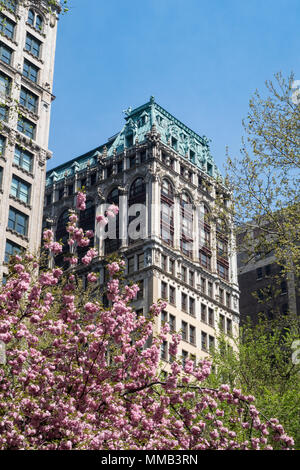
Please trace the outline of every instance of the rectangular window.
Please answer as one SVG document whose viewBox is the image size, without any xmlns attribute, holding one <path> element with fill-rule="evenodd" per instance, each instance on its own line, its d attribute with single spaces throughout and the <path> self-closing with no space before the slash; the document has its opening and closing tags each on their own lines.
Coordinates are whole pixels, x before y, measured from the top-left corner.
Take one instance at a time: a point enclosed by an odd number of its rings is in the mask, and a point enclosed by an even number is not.
<svg viewBox="0 0 300 470">
<path fill-rule="evenodd" d="M 215 347 L 215 339 L 214 337 L 209 335 L 209 350 L 212 351 Z"/>
<path fill-rule="evenodd" d="M 145 281 L 141 280 L 139 282 L 138 280 L 138 285 L 140 290 L 138 291 L 137 295 L 137 299 L 140 300 L 144 298 L 144 282 Z"/>
<path fill-rule="evenodd" d="M 193 316 L 195 316 L 195 299 L 191 297 L 189 299 L 189 314 Z"/>
<path fill-rule="evenodd" d="M 129 168 L 134 168 L 136 164 L 136 158 L 137 157 L 133 156 L 129 158 Z"/>
<path fill-rule="evenodd" d="M 52 202 L 52 193 L 48 194 L 46 196 L 46 206 L 49 206 Z"/>
<path fill-rule="evenodd" d="M 196 341 L 196 330 L 194 326 L 190 325 L 189 330 L 189 340 L 191 344 L 195 345 Z"/>
<path fill-rule="evenodd" d="M 287 282 L 285 280 L 281 282 L 281 294 L 287 294 L 288 292 Z"/>
<path fill-rule="evenodd" d="M 172 275 L 175 275 L 175 262 L 174 260 L 170 258 L 169 261 L 169 270 Z"/>
<path fill-rule="evenodd" d="M 130 257 L 129 259 L 128 257 L 128 272 L 129 274 L 134 272 L 134 257 Z"/>
<path fill-rule="evenodd" d="M 228 335 L 232 335 L 232 320 L 227 318 L 227 333 Z"/>
<path fill-rule="evenodd" d="M 12 49 L 11 49 L 2 43 L 0 41 L 0 59 L 5 63 L 9 65 L 11 64 L 12 56 Z"/>
<path fill-rule="evenodd" d="M 90 178 L 90 182 L 91 186 L 95 184 L 96 182 L 96 172 L 95 172 L 91 174 Z"/>
<path fill-rule="evenodd" d="M 58 189 L 58 201 L 60 201 L 64 196 L 64 187 L 62 187 Z"/>
<path fill-rule="evenodd" d="M 73 184 L 69 184 L 68 187 L 67 192 L 68 190 L 68 196 L 69 196 L 73 195 L 74 189 L 74 188 Z"/>
<path fill-rule="evenodd" d="M 0 14 L 0 34 L 4 35 L 10 39 L 13 39 L 14 35 L 14 33 L 15 23 L 10 20 L 6 17 L 4 15 Z"/>
<path fill-rule="evenodd" d="M 3 174 L 3 169 L 4 168 L 0 167 L 0 190 L 2 186 Z"/>
<path fill-rule="evenodd" d="M 200 251 L 199 256 L 199 260 L 201 265 L 207 269 L 210 270 L 211 268 L 211 256 L 206 253 L 202 251 Z"/>
<path fill-rule="evenodd" d="M 11 89 L 11 85 L 12 81 L 11 78 L 6 75 L 2 73 L 0 73 L 0 94 L 7 97 L 8 95 L 9 97 Z"/>
<path fill-rule="evenodd" d="M 23 75 L 35 83 L 37 83 L 38 79 L 39 68 L 29 62 L 30 61 L 24 60 L 23 71 Z"/>
<path fill-rule="evenodd" d="M 20 104 L 32 112 L 35 113 L 37 112 L 38 102 L 38 97 L 23 87 L 21 87 L 20 98 Z"/>
<path fill-rule="evenodd" d="M 205 323 L 207 323 L 207 306 L 205 304 L 201 304 L 201 321 Z"/>
<path fill-rule="evenodd" d="M 187 268 L 183 266 L 182 267 L 182 271 L 181 269 L 182 276 L 182 280 L 183 282 L 187 282 Z"/>
<path fill-rule="evenodd" d="M 214 325 L 214 312 L 212 308 L 209 308 L 208 311 L 208 324 L 213 327 Z"/>
<path fill-rule="evenodd" d="M 9 262 L 10 256 L 12 256 L 16 254 L 20 254 L 23 248 L 9 240 L 6 240 L 5 255 L 4 261 L 7 263 Z"/>
<path fill-rule="evenodd" d="M 138 254 L 138 270 L 142 270 L 144 267 L 144 253 L 140 253 L 142 254 Z"/>
<path fill-rule="evenodd" d="M 229 271 L 228 266 L 224 265 L 223 263 L 217 262 L 217 270 L 220 277 L 226 280 L 230 279 L 229 278 Z"/>
<path fill-rule="evenodd" d="M 182 321 L 182 322 L 181 332 L 182 340 L 186 341 L 188 340 L 187 335 L 187 333 L 188 329 L 187 331 L 188 326 L 186 322 Z"/>
<path fill-rule="evenodd" d="M 144 163 L 146 160 L 146 151 L 144 151 L 140 153 L 140 163 Z"/>
<path fill-rule="evenodd" d="M 167 256 L 163 255 L 162 254 L 161 261 L 161 266 L 163 271 L 166 272 L 167 270 Z"/>
<path fill-rule="evenodd" d="M 16 12 L 16 2 L 17 4 L 16 0 L 1 0 L 1 6 L 2 6 L 14 12 Z"/>
<path fill-rule="evenodd" d="M 271 265 L 266 265 L 265 268 L 265 275 L 268 276 L 271 274 Z"/>
<path fill-rule="evenodd" d="M 15 197 L 21 201 L 27 203 L 27 205 L 30 201 L 31 185 L 28 183 L 20 179 L 13 175 L 12 179 L 11 190 L 10 194 Z"/>
<path fill-rule="evenodd" d="M 182 294 L 182 302 L 181 302 L 182 304 L 181 309 L 186 312 L 187 310 L 187 295 L 183 293 Z"/>
<path fill-rule="evenodd" d="M 167 359 L 167 349 L 168 349 L 167 345 L 167 341 L 163 341 L 163 343 L 161 345 L 161 359 L 166 361 Z"/>
<path fill-rule="evenodd" d="M 28 216 L 11 207 L 9 209 L 8 228 L 11 229 L 24 236 L 26 236 L 28 232 Z"/>
<path fill-rule="evenodd" d="M 177 150 L 177 138 L 176 140 L 173 136 L 171 139 L 171 145 L 173 148 L 173 149 Z"/>
<path fill-rule="evenodd" d="M 170 332 L 173 333 L 176 331 L 176 319 L 174 315 L 170 314 L 169 316 L 169 320 Z"/>
<path fill-rule="evenodd" d="M 262 267 L 258 268 L 256 270 L 256 279 L 258 280 L 262 279 L 262 276 L 263 272 Z"/>
<path fill-rule="evenodd" d="M 226 295 L 226 306 L 229 308 L 231 308 L 231 297 L 230 293 L 227 292 Z"/>
<path fill-rule="evenodd" d="M 201 334 L 201 346 L 202 350 L 207 351 L 207 333 L 206 333 L 202 331 Z"/>
<path fill-rule="evenodd" d="M 171 286 L 169 286 L 169 296 L 170 296 L 169 300 L 171 304 L 175 305 L 175 287 Z"/>
<path fill-rule="evenodd" d="M 201 292 L 202 294 L 206 294 L 206 279 L 201 277 L 201 281 L 199 282 L 201 282 L 200 287 L 201 285 Z"/>
<path fill-rule="evenodd" d="M 220 288 L 219 289 L 219 302 L 223 304 L 224 302 L 224 290 Z"/>
<path fill-rule="evenodd" d="M 123 161 L 119 161 L 117 164 L 117 173 L 121 173 L 123 170 Z"/>
<path fill-rule="evenodd" d="M 161 284 L 161 298 L 167 300 L 168 296 L 167 295 L 167 283 L 166 283 L 162 281 Z"/>
<path fill-rule="evenodd" d="M 184 350 L 182 350 L 182 366 L 185 367 L 186 361 L 188 358 L 188 352 Z"/>
<path fill-rule="evenodd" d="M 106 168 L 106 175 L 108 179 L 112 174 L 113 172 L 113 167 L 114 166 L 110 165 Z"/>
<path fill-rule="evenodd" d="M 36 129 L 36 125 L 27 119 L 21 116 L 19 118 L 17 127 L 18 131 L 24 134 L 31 139 L 34 139 L 35 137 Z"/>
<path fill-rule="evenodd" d="M 5 144 L 6 140 L 5 137 L 4 137 L 0 135 L 0 157 L 4 155 L 5 148 Z"/>
<path fill-rule="evenodd" d="M 161 313 L 161 322 L 162 324 L 167 322 L 168 320 L 168 316 L 167 311 L 163 310 Z"/>
<path fill-rule="evenodd" d="M 0 120 L 7 121 L 8 119 L 8 107 L 3 104 L 0 104 Z"/>
<path fill-rule="evenodd" d="M 220 314 L 220 330 L 223 332 L 225 332 L 225 319 L 224 315 Z"/>
<path fill-rule="evenodd" d="M 39 58 L 40 54 L 41 44 L 41 42 L 33 36 L 31 34 L 27 33 L 26 40 L 25 48 L 28 52 L 32 53 L 35 57 Z"/>
<path fill-rule="evenodd" d="M 194 272 L 190 270 L 189 271 L 189 282 L 190 286 L 194 287 Z"/>
<path fill-rule="evenodd" d="M 213 298 L 213 284 L 210 282 L 208 282 L 208 296 L 212 298 Z"/>
</svg>

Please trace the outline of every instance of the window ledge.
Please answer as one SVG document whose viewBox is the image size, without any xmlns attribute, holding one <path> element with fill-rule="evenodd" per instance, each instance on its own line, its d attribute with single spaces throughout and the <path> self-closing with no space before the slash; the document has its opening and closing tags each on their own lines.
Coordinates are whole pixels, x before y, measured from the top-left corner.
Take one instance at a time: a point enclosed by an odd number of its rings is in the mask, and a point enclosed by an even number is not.
<svg viewBox="0 0 300 470">
<path fill-rule="evenodd" d="M 26 117 L 28 117 L 33 120 L 36 121 L 39 119 L 39 116 L 35 113 L 31 111 L 30 110 L 19 103 L 18 102 L 18 106 L 22 112 L 23 112 Z"/>
<path fill-rule="evenodd" d="M 30 51 L 29 51 L 25 48 L 23 48 L 23 51 L 28 54 L 37 61 L 42 64 L 44 64 L 44 61 L 35 55 Z"/>
<path fill-rule="evenodd" d="M 46 38 L 46 34 L 42 31 L 44 30 L 40 30 L 36 28 L 27 21 L 26 22 L 26 26 L 28 26 L 31 30 L 32 32 L 37 33 L 40 37 L 44 39 Z"/>
<path fill-rule="evenodd" d="M 33 173 L 31 172 L 30 172 L 22 167 L 13 162 L 12 165 L 12 166 L 16 168 L 28 176 L 32 178 L 34 177 Z"/>
<path fill-rule="evenodd" d="M 26 236 L 19 233 L 15 230 L 8 227 L 7 226 L 6 231 L 7 231 L 18 237 L 19 237 L 23 240 L 27 242 L 29 242 L 29 238 Z"/>
<path fill-rule="evenodd" d="M 31 205 L 25 202 L 10 194 L 9 197 L 9 198 L 14 200 L 16 202 L 31 210 L 32 209 Z"/>
</svg>

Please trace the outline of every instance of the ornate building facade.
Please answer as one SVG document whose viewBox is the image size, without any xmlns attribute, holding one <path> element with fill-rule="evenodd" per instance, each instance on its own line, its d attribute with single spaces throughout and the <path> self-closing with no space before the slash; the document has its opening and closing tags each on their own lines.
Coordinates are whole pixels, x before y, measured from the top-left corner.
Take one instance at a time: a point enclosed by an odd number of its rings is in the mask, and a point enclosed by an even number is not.
<svg viewBox="0 0 300 470">
<path fill-rule="evenodd" d="M 125 113 L 125 124 L 121 131 L 112 137 L 105 144 L 47 172 L 44 215 L 44 225 L 54 230 L 57 240 L 64 240 L 67 251 L 67 233 L 65 229 L 69 209 L 74 208 L 76 192 L 83 187 L 87 196 L 87 210 L 81 214 L 80 225 L 85 229 L 95 229 L 95 217 L 105 212 L 104 204 L 116 203 L 120 210 L 114 226 L 101 234 L 96 230 L 93 242 L 99 254 L 91 269 L 100 271 L 100 282 L 104 282 L 103 259 L 105 255 L 116 252 L 126 259 L 126 276 L 140 284 L 140 291 L 135 302 L 135 309 L 138 314 L 146 314 L 151 304 L 161 298 L 166 300 L 168 306 L 157 321 L 157 328 L 165 321 L 169 322 L 171 331 L 181 331 L 182 340 L 180 347 L 183 360 L 189 356 L 198 359 L 205 357 L 215 345 L 219 327 L 230 338 L 238 333 L 239 322 L 237 272 L 235 251 L 230 249 L 233 243 L 231 232 L 223 231 L 214 212 L 216 196 L 223 196 L 225 204 L 229 202 L 228 190 L 221 182 L 219 173 L 210 153 L 207 139 L 198 135 L 157 104 L 152 96 L 149 102 L 133 110 L 129 108 Z M 170 362 L 167 340 L 162 347 L 162 359 Z M 63 264 L 63 255 L 57 258 L 57 264 Z"/>
<path fill-rule="evenodd" d="M 60 6 L 50 8 L 47 1 L 27 1 L 1 0 L 0 5 L 0 126 L 0 278 L 4 277 L 5 282 L 6 264 L 10 255 L 17 253 L 23 249 L 29 249 L 32 253 L 40 247 L 46 171 L 46 162 L 51 156 L 48 146 L 51 104 L 54 98 L 52 91 L 57 25 L 57 16 Z"/>
</svg>

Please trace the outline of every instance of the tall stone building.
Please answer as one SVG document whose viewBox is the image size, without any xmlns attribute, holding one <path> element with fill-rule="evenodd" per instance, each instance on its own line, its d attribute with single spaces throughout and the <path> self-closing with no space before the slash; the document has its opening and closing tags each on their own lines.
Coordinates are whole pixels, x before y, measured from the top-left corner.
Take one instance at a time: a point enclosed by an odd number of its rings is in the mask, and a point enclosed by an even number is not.
<svg viewBox="0 0 300 470">
<path fill-rule="evenodd" d="M 243 240 L 247 232 L 255 246 L 258 228 L 248 232 L 242 231 L 237 237 L 237 255 L 238 277 L 240 292 L 240 318 L 242 324 L 250 318 L 253 323 L 257 323 L 261 315 L 270 320 L 272 320 L 280 315 L 292 314 L 296 316 L 300 314 L 300 281 L 293 271 L 287 275 L 282 272 L 281 268 L 278 264 L 273 250 L 266 253 L 258 252 L 253 249 L 253 254 L 249 253 L 249 242 L 245 244 Z"/>
<path fill-rule="evenodd" d="M 0 280 L 3 274 L 5 281 L 6 264 L 11 254 L 19 252 L 23 248 L 34 252 L 40 245 L 46 169 L 46 162 L 51 156 L 48 146 L 51 102 L 54 98 L 52 90 L 57 22 L 57 15 L 59 11 L 59 4 L 50 11 L 47 1 L 27 1 L 1 0 L 0 7 L 0 131 Z"/>
<path fill-rule="evenodd" d="M 83 186 L 87 195 L 87 210 L 81 213 L 80 224 L 84 229 L 95 229 L 95 216 L 104 213 L 103 203 L 116 203 L 120 210 L 115 226 L 100 235 L 97 231 L 93 242 L 99 253 L 91 269 L 100 271 L 100 282 L 104 282 L 103 257 L 115 251 L 126 259 L 126 276 L 140 284 L 140 291 L 135 302 L 135 307 L 138 314 L 146 313 L 152 303 L 163 297 L 167 302 L 167 307 L 157 322 L 157 329 L 163 321 L 169 322 L 172 331 L 181 331 L 182 339 L 180 347 L 183 360 L 187 357 L 203 358 L 216 343 L 218 327 L 230 337 L 237 334 L 239 321 L 236 258 L 230 247 L 233 241 L 214 216 L 214 207 L 216 195 L 224 197 L 224 204 L 228 204 L 228 192 L 221 182 L 219 173 L 210 153 L 207 139 L 198 135 L 164 109 L 151 97 L 149 102 L 133 110 L 129 108 L 125 113 L 125 124 L 121 131 L 109 139 L 106 143 L 47 172 L 44 217 L 44 225 L 54 230 L 57 240 L 63 240 L 67 251 L 67 233 L 65 229 L 69 209 L 74 208 L 76 193 Z M 167 340 L 162 347 L 162 359 L 169 362 Z M 63 254 L 55 262 L 63 264 Z"/>
</svg>

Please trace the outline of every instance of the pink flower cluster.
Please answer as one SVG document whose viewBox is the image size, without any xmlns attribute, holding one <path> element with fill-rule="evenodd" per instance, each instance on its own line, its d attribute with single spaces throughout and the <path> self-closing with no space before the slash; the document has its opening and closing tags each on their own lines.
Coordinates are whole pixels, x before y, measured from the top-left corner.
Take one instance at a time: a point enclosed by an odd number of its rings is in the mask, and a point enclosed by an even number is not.
<svg viewBox="0 0 300 470">
<path fill-rule="evenodd" d="M 30 256 L 17 256 L 8 283 L 0 289 L 0 340 L 6 344 L 6 366 L 0 365 L 0 449 L 67 450 L 73 449 L 108 450 L 204 450 L 289 449 L 293 447 L 293 438 L 287 435 L 277 420 L 263 418 L 253 403 L 255 398 L 225 384 L 217 389 L 206 388 L 204 380 L 210 375 L 211 363 L 205 360 L 196 365 L 188 358 L 183 366 L 178 354 L 178 347 L 181 339 L 179 334 L 170 335 L 169 324 L 163 325 L 159 335 L 155 335 L 154 326 L 156 318 L 166 306 L 165 301 L 153 305 L 147 315 L 138 316 L 131 305 L 139 289 L 137 285 L 124 286 L 120 276 L 124 261 L 114 261 L 108 264 L 109 281 L 106 286 L 93 284 L 91 297 L 78 288 L 76 269 L 66 271 L 56 268 L 36 273 L 36 261 Z M 77 228 L 78 217 L 71 212 L 68 228 L 73 247 L 92 236 Z M 169 339 L 169 352 L 173 359 L 167 377 L 162 378 L 160 361 L 162 344 Z M 92 247 L 82 259 L 83 268 L 99 254 Z M 44 231 L 44 239 L 49 249 L 53 239 L 52 231 Z M 77 208 L 84 211 L 85 195 L 77 197 Z M 69 257 L 71 265 L 76 265 L 78 258 L 74 250 Z M 108 302 L 104 308 L 100 300 L 105 287 Z M 91 271 L 86 278 L 94 284 L 98 277 Z M 117 209 L 113 206 L 108 212 L 117 215 Z"/>
</svg>

